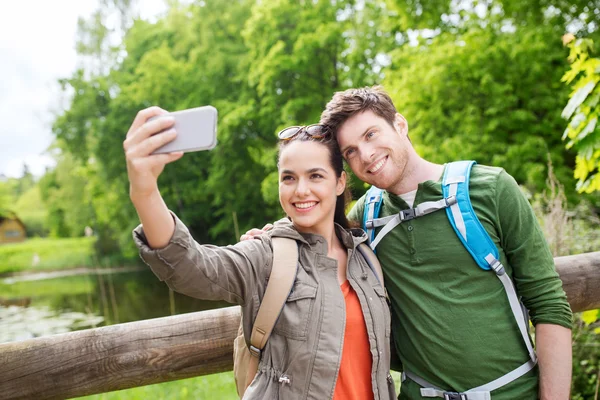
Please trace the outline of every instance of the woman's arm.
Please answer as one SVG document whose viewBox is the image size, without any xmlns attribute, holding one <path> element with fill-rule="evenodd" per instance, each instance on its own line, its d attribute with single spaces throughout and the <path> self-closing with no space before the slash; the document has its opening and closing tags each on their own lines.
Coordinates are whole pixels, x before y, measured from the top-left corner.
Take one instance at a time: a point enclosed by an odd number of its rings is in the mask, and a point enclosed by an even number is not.
<svg viewBox="0 0 600 400">
<path fill-rule="evenodd" d="M 128 177 L 130 182 L 130 198 L 138 214 L 141 224 L 134 232 L 134 239 L 142 258 L 151 268 L 158 278 L 164 281 L 174 290 L 195 297 L 214 300 L 225 300 L 232 303 L 245 304 L 257 290 L 256 285 L 262 282 L 266 269 L 270 265 L 272 254 L 269 242 L 265 240 L 225 247 L 197 244 L 183 223 L 170 213 L 159 191 L 157 181 L 166 164 L 178 160 L 184 153 L 151 154 L 158 148 L 174 139 L 177 135 L 173 128 L 174 120 L 169 116 L 150 121 L 148 119 L 168 112 L 157 107 L 151 107 L 139 112 L 133 121 L 123 145 L 126 157 Z"/>
<path fill-rule="evenodd" d="M 148 244 L 152 248 L 161 248 L 166 246 L 173 235 L 175 224 L 161 195 L 158 188 L 157 179 L 164 169 L 165 165 L 181 158 L 184 153 L 178 152 L 166 154 L 152 154 L 156 149 L 176 138 L 176 133 L 173 127 L 174 119 L 170 117 L 164 117 L 148 122 L 149 118 L 167 113 L 166 111 L 158 107 L 150 107 L 139 112 L 130 127 L 123 145 L 126 157 L 128 177 L 130 182 L 130 198 L 140 218 Z M 157 135 L 157 132 L 166 131 Z"/>
<path fill-rule="evenodd" d="M 224 300 L 230 303 L 244 305 L 261 290 L 272 265 L 272 251 L 269 238 L 264 237 L 259 240 L 247 241 L 231 246 L 222 247 L 206 244 L 200 244 L 195 241 L 186 227 L 173 213 L 168 216 L 174 221 L 175 228 L 172 236 L 164 247 L 154 249 L 149 246 L 144 227 L 140 225 L 133 232 L 134 241 L 139 250 L 141 258 L 152 270 L 156 276 L 175 291 L 193 297 L 209 300 Z"/>
</svg>

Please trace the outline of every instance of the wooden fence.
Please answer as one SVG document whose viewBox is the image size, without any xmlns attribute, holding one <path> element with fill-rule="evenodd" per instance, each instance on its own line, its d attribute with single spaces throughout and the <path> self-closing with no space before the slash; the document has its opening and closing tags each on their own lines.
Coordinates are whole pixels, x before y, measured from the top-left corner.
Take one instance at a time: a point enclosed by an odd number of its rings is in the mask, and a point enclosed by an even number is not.
<svg viewBox="0 0 600 400">
<path fill-rule="evenodd" d="M 99 393 L 232 370 L 232 344 L 238 330 L 240 314 L 239 306 L 116 325 L 50 336 L 19 342 L 0 344 L 0 399 L 61 399 Z M 573 311 L 581 311 L 600 308 L 600 252 L 555 258 L 556 265 Z"/>
</svg>

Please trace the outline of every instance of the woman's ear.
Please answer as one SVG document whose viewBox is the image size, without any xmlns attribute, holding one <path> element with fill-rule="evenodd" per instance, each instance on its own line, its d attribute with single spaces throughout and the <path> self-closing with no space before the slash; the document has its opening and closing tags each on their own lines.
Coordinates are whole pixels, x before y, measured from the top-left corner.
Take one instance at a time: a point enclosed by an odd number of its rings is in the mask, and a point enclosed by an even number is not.
<svg viewBox="0 0 600 400">
<path fill-rule="evenodd" d="M 346 187 L 347 176 L 345 171 L 342 171 L 341 175 L 337 180 L 336 191 L 336 195 L 338 196 L 345 192 L 344 191 Z"/>
</svg>

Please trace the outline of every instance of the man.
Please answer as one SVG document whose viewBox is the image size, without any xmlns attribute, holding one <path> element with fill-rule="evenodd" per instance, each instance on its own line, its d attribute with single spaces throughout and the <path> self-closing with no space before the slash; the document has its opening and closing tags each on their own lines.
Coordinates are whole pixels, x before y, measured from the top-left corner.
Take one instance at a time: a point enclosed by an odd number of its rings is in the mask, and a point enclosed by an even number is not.
<svg viewBox="0 0 600 400">
<path fill-rule="evenodd" d="M 409 377 L 402 382 L 400 399 L 421 399 L 431 397 L 443 397 L 450 399 L 526 399 L 568 399 L 571 373 L 571 311 L 554 266 L 553 258 L 530 206 L 512 177 L 500 168 L 475 165 L 470 173 L 469 188 L 473 209 L 500 252 L 500 258 L 535 326 L 538 365 L 514 380 L 505 378 L 500 387 L 487 393 L 460 393 L 490 383 L 523 365 L 531 358 L 510 307 L 504 287 L 494 273 L 480 269 L 454 231 L 443 209 L 400 224 L 391 230 L 378 244 L 376 250 L 384 272 L 386 287 L 391 301 L 393 340 L 404 371 Z M 416 153 L 408 136 L 408 123 L 396 110 L 389 96 L 379 86 L 335 93 L 322 115 L 320 123 L 328 126 L 336 136 L 343 156 L 358 178 L 384 190 L 380 217 L 393 215 L 422 203 L 442 199 L 441 179 L 445 166 L 426 161 Z M 349 213 L 349 219 L 362 223 L 365 200 L 364 195 Z"/>
</svg>

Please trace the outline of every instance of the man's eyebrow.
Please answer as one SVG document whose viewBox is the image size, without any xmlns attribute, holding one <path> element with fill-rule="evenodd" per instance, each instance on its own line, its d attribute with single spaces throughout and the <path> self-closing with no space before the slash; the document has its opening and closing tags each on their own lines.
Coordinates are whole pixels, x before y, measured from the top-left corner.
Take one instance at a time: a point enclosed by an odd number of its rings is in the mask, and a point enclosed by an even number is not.
<svg viewBox="0 0 600 400">
<path fill-rule="evenodd" d="M 361 139 L 372 129 L 377 127 L 379 126 L 375 124 L 368 127 L 367 127 L 359 137 L 359 139 Z M 345 147 L 340 150 L 342 155 L 350 148 L 354 146 L 350 145 Z"/>
</svg>

